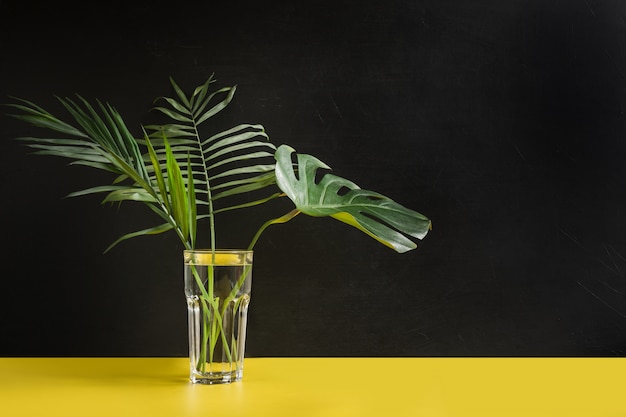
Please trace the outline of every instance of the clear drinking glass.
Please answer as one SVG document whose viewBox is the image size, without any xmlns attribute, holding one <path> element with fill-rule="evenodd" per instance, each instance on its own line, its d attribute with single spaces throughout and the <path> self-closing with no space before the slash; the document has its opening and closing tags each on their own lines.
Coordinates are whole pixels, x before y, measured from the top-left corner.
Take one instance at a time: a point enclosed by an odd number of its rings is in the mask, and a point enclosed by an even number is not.
<svg viewBox="0 0 626 417">
<path fill-rule="evenodd" d="M 188 308 L 190 376 L 192 383 L 211 384 L 231 383 L 242 379 L 243 371 L 247 317 L 251 291 L 253 252 L 246 250 L 184 250 L 184 269 L 185 291 Z"/>
</svg>

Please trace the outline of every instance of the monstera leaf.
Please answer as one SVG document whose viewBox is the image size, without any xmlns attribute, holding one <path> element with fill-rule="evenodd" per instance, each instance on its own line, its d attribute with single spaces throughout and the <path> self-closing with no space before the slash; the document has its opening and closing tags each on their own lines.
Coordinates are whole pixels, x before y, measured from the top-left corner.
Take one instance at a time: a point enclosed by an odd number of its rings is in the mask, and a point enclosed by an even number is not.
<svg viewBox="0 0 626 417">
<path fill-rule="evenodd" d="M 326 172 L 317 183 L 318 170 L 331 170 L 328 166 L 318 159 L 310 155 L 298 154 L 296 164 L 292 159 L 295 150 L 287 145 L 281 145 L 276 152 L 276 180 L 279 187 L 293 202 L 298 210 L 305 214 L 316 217 L 329 216 L 357 228 L 376 240 L 400 253 L 414 249 L 418 246 L 407 236 L 422 240 L 431 228 L 430 220 L 416 211 L 409 209 L 378 193 L 362 189 L 351 181 Z"/>
</svg>

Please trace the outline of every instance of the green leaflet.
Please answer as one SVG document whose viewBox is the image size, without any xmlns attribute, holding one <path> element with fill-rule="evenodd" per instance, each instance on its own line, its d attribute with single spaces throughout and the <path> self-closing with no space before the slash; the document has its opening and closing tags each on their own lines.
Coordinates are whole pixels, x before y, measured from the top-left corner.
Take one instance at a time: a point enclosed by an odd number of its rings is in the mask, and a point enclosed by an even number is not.
<svg viewBox="0 0 626 417">
<path fill-rule="evenodd" d="M 292 162 L 292 155 L 296 151 L 287 145 L 281 145 L 276 152 L 276 180 L 279 187 L 293 202 L 298 210 L 305 214 L 316 217 L 329 216 L 357 228 L 376 240 L 400 253 L 414 249 L 418 246 L 409 237 L 422 240 L 431 228 L 431 221 L 423 215 L 400 204 L 378 193 L 361 189 L 351 181 L 329 173 L 325 174 L 316 185 L 315 178 L 318 169 L 331 169 L 327 165 L 311 155 L 297 154 L 297 163 Z"/>
</svg>

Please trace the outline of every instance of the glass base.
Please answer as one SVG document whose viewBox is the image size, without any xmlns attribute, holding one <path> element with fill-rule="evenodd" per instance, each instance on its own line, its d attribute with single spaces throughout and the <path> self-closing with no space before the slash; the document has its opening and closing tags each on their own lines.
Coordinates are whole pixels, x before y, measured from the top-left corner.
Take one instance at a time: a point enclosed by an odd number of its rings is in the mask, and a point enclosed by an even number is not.
<svg viewBox="0 0 626 417">
<path fill-rule="evenodd" d="M 241 381 L 243 376 L 243 370 L 239 370 L 230 372 L 211 372 L 203 373 L 192 371 L 190 375 L 190 381 L 195 384 L 213 385 L 218 384 L 226 384 Z"/>
</svg>

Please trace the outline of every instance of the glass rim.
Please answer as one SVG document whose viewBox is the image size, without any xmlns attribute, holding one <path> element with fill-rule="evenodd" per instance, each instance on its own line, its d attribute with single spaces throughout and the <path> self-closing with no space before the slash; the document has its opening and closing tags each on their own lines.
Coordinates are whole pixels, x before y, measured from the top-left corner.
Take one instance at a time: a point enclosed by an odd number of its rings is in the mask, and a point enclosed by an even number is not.
<svg viewBox="0 0 626 417">
<path fill-rule="evenodd" d="M 208 254 L 212 253 L 223 254 L 244 254 L 253 253 L 253 250 L 245 249 L 214 249 L 216 250 L 210 249 L 186 249 L 182 252 L 191 254 L 193 253 Z"/>
</svg>

